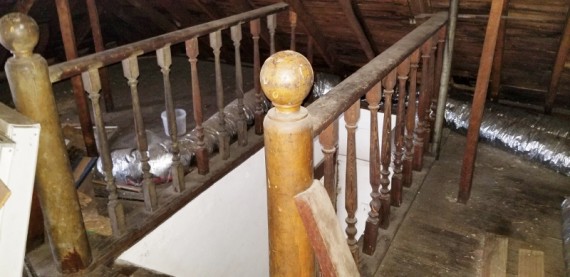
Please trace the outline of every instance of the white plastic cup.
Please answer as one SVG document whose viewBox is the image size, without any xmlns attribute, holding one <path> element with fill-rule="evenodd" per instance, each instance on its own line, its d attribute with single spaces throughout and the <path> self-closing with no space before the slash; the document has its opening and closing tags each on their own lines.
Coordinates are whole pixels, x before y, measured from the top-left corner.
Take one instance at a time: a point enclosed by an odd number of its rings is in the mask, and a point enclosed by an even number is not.
<svg viewBox="0 0 570 277">
<path fill-rule="evenodd" d="M 180 136 L 186 133 L 186 113 L 184 109 L 175 109 L 175 113 L 177 130 L 177 136 Z M 165 133 L 168 136 L 170 136 L 169 127 L 166 111 L 161 112 L 161 116 Z"/>
</svg>

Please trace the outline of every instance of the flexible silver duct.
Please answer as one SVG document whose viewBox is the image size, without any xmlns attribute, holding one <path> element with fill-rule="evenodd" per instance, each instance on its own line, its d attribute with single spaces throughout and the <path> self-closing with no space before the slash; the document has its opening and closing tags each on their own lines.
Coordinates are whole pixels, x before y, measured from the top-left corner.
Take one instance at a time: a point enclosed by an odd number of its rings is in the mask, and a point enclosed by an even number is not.
<svg viewBox="0 0 570 277">
<path fill-rule="evenodd" d="M 570 124 L 558 118 L 542 114 L 529 112 L 519 109 L 488 103 L 485 108 L 480 131 L 480 137 L 491 144 L 505 148 L 513 152 L 527 157 L 532 160 L 537 161 L 565 175 L 570 177 Z M 471 108 L 471 103 L 451 99 L 447 100 L 445 115 L 445 121 L 450 128 L 462 132 L 466 132 L 468 125 Z"/>
</svg>

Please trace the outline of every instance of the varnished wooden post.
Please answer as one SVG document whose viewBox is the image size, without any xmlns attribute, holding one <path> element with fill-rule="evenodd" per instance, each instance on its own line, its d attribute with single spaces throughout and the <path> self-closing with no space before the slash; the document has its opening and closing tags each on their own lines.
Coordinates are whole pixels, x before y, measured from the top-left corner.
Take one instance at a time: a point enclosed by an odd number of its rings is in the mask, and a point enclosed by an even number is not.
<svg viewBox="0 0 570 277">
<path fill-rule="evenodd" d="M 105 48 L 102 36 L 101 31 L 99 20 L 99 15 L 97 7 L 95 0 L 86 0 L 86 3 L 90 22 L 95 52 L 101 52 L 105 50 Z M 106 67 L 100 67 L 99 70 L 101 80 L 102 92 L 106 112 L 110 112 L 114 110 L 114 106 L 113 99 L 111 92 L 110 84 L 108 76 Z"/>
<path fill-rule="evenodd" d="M 297 17 L 297 13 L 291 9 L 289 11 L 289 19 L 291 31 L 290 40 L 290 50 L 296 51 L 296 35 Z"/>
<path fill-rule="evenodd" d="M 356 133 L 357 125 L 360 115 L 360 102 L 358 99 L 349 109 L 344 112 L 344 119 L 346 124 L 347 134 L 346 178 L 345 183 L 345 206 L 347 213 L 347 218 L 345 219 L 347 226 L 345 231 L 347 235 L 347 241 L 349 248 L 356 263 L 358 264 L 359 256 L 358 242 L 356 238 L 357 229 L 356 227 L 357 219 L 355 214 L 358 207 L 357 190 L 357 179 L 356 156 Z"/>
<path fill-rule="evenodd" d="M 197 57 L 199 53 L 198 42 L 198 38 L 193 38 L 185 42 L 186 51 L 191 67 L 192 93 L 192 101 L 193 115 L 196 126 L 195 128 L 196 132 L 197 142 L 195 151 L 198 173 L 203 175 L 209 173 L 209 161 L 207 149 L 205 148 L 203 123 L 201 95 L 199 81 L 197 65 Z"/>
<path fill-rule="evenodd" d="M 418 104 L 417 109 L 418 120 L 415 132 L 414 146 L 413 169 L 419 172 L 423 167 L 424 141 L 426 130 L 426 108 L 429 104 L 430 99 L 429 98 L 429 63 L 432 40 L 428 38 L 424 43 L 421 48 L 422 70 L 421 84 Z"/>
<path fill-rule="evenodd" d="M 384 113 L 382 137 L 381 148 L 381 176 L 380 181 L 381 187 L 380 194 L 381 207 L 380 214 L 381 218 L 380 227 L 386 230 L 389 226 L 390 220 L 390 207 L 391 197 L 389 188 L 390 182 L 389 176 L 390 174 L 389 169 L 391 158 L 391 117 L 392 97 L 397 78 L 396 69 L 393 69 L 382 81 L 384 88 L 383 92 L 384 100 Z"/>
<path fill-rule="evenodd" d="M 482 54 L 481 56 L 472 106 L 467 134 L 466 143 L 460 179 L 458 198 L 457 201 L 461 203 L 466 203 L 470 196 L 471 186 L 472 182 L 478 143 L 479 134 L 486 98 L 488 85 L 490 77 L 493 60 L 493 54 L 495 49 L 501 17 L 501 14 L 505 0 L 494 0 L 492 4 L 484 42 Z"/>
<path fill-rule="evenodd" d="M 406 91 L 406 84 L 410 68 L 410 59 L 406 58 L 397 68 L 397 77 L 399 86 L 398 91 L 398 106 L 396 118 L 395 135 L 395 152 L 393 160 L 394 168 L 391 185 L 391 205 L 398 207 L 402 204 L 403 182 L 403 164 L 404 144 L 405 122 L 405 101 L 407 92 Z"/>
<path fill-rule="evenodd" d="M 403 164 L 403 186 L 410 187 L 413 179 L 412 176 L 414 143 L 414 135 L 416 119 L 416 114 L 417 72 L 420 55 L 419 49 L 417 49 L 410 55 L 410 79 L 408 103 L 406 115 L 406 124 L 405 147 L 405 156 Z"/>
<path fill-rule="evenodd" d="M 71 80 L 72 87 L 77 108 L 77 110 L 87 154 L 92 157 L 97 156 L 97 146 L 95 145 L 95 141 L 93 129 L 93 125 L 89 111 L 86 94 L 83 89 L 80 76 L 73 76 Z M 64 44 L 64 48 L 67 60 L 71 60 L 78 57 L 72 19 L 68 0 L 55 0 L 56 4 L 60 26 L 61 33 Z"/>
<path fill-rule="evenodd" d="M 277 16 L 276 14 L 272 14 L 267 16 L 267 26 L 269 31 L 270 37 L 270 55 L 273 55 L 275 52 L 276 51 L 275 46 L 275 35 L 277 23 Z"/>
<path fill-rule="evenodd" d="M 254 92 L 256 97 L 255 106 L 254 118 L 255 126 L 255 133 L 259 135 L 263 134 L 263 122 L 264 118 L 263 107 L 263 103 L 264 97 L 261 90 L 259 78 L 260 68 L 260 53 L 259 48 L 260 26 L 260 19 L 255 19 L 250 22 L 250 32 L 251 32 L 254 45 L 253 50 L 253 61 L 254 65 L 253 69 L 254 83 Z"/>
<path fill-rule="evenodd" d="M 138 149 L 140 156 L 142 174 L 143 178 L 142 183 L 144 200 L 147 211 L 154 211 L 157 207 L 157 201 L 155 185 L 152 180 L 152 176 L 150 172 L 151 168 L 149 162 L 148 145 L 145 126 L 141 109 L 138 91 L 138 84 L 139 70 L 137 56 L 132 56 L 122 61 L 122 65 L 124 77 L 128 80 L 128 84 L 130 88 L 132 101 L 133 110 L 134 124 Z"/>
<path fill-rule="evenodd" d="M 239 24 L 231 27 L 231 37 L 233 41 L 235 50 L 235 64 L 236 92 L 236 96 L 238 103 L 238 113 L 237 127 L 238 143 L 240 146 L 244 146 L 248 144 L 247 135 L 247 124 L 246 117 L 244 109 L 244 104 L 243 99 L 244 95 L 243 86 L 243 79 L 241 59 L 240 50 L 240 43 L 242 36 L 241 24 Z"/>
<path fill-rule="evenodd" d="M 273 55 L 266 60 L 261 71 L 261 83 L 266 96 L 271 100 L 275 107 L 269 111 L 264 121 L 264 135 L 267 178 L 268 212 L 269 222 L 270 276 L 313 276 L 315 272 L 315 263 L 312 249 L 302 221 L 296 208 L 294 196 L 310 187 L 313 181 L 313 149 L 312 122 L 306 109 L 301 106 L 302 101 L 309 92 L 313 82 L 313 73 L 310 63 L 301 55 L 292 51 L 282 51 Z"/>
<path fill-rule="evenodd" d="M 224 100 L 224 92 L 221 73 L 220 54 L 220 49 L 222 45 L 221 31 L 219 30 L 215 32 L 209 34 L 210 41 L 210 45 L 213 50 L 215 58 L 215 68 L 216 90 L 216 94 L 218 113 L 218 120 L 219 127 L 218 138 L 219 142 L 218 148 L 220 154 L 224 160 L 228 159 L 230 155 L 229 139 L 230 140 L 229 134 L 226 129 L 225 117 L 224 108 L 225 107 Z"/>
<path fill-rule="evenodd" d="M 97 129 L 97 134 L 99 150 L 101 156 L 104 175 L 107 190 L 109 193 L 107 206 L 113 234 L 117 237 L 123 234 L 126 230 L 125 216 L 123 207 L 118 198 L 117 188 L 115 183 L 115 179 L 113 175 L 113 165 L 104 122 L 102 116 L 100 104 L 100 92 L 101 88 L 98 68 L 93 68 L 86 72 L 82 73 L 82 79 L 85 90 L 88 92 L 91 102 L 95 120 L 95 124 Z"/>
<path fill-rule="evenodd" d="M 45 229 L 48 237 L 56 268 L 63 273 L 73 273 L 85 268 L 91 263 L 92 257 L 84 226 L 80 207 L 64 141 L 53 91 L 48 73 L 47 61 L 39 55 L 31 53 L 39 40 L 39 28 L 33 19 L 23 14 L 11 13 L 0 18 L 0 43 L 14 55 L 5 62 L 5 72 L 16 108 L 22 114 L 39 123 L 41 127 L 35 181 L 35 191 L 39 196 L 44 218 Z"/>
<path fill-rule="evenodd" d="M 176 122 L 176 118 L 175 109 L 172 96 L 170 77 L 170 69 L 172 61 L 170 45 L 167 45 L 162 48 L 156 50 L 157 62 L 163 75 L 163 81 L 165 101 L 165 106 L 169 133 L 172 143 L 171 149 L 172 159 L 171 171 L 172 179 L 172 185 L 175 192 L 181 192 L 185 190 L 184 174 L 184 170 L 180 160 L 180 152 L 178 138 L 178 128 Z"/>
<path fill-rule="evenodd" d="M 326 129 L 319 134 L 319 141 L 322 147 L 322 151 L 324 155 L 324 180 L 323 184 L 328 194 L 334 209 L 336 212 L 337 195 L 338 173 L 337 169 L 338 143 L 338 121 L 334 121 L 333 123 L 329 125 Z"/>
<path fill-rule="evenodd" d="M 370 152 L 369 177 L 372 190 L 371 194 L 370 211 L 368 215 L 364 232 L 363 248 L 362 252 L 368 255 L 372 255 L 375 252 L 377 240 L 379 223 L 379 212 L 381 207 L 379 187 L 380 187 L 380 153 L 378 129 L 378 113 L 381 94 L 381 84 L 379 83 L 366 93 L 366 99 L 368 103 L 368 108 L 371 114 L 370 129 Z"/>
</svg>

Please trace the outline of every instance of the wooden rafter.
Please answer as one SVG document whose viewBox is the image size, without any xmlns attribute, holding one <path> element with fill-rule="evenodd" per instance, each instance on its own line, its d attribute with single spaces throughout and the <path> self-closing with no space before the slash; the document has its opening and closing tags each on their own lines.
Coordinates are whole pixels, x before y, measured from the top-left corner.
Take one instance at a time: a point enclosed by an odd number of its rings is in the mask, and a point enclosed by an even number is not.
<svg viewBox="0 0 570 277">
<path fill-rule="evenodd" d="M 320 54 L 329 67 L 335 72 L 339 71 L 338 70 L 338 65 L 336 59 L 336 54 L 330 43 L 329 44 L 322 32 L 314 21 L 312 16 L 306 12 L 307 10 L 306 8 L 300 0 L 288 0 L 284 2 L 287 2 L 290 6 L 296 13 L 301 25 L 304 27 L 307 32 L 307 34 L 313 38 L 314 44 Z"/>
<path fill-rule="evenodd" d="M 555 101 L 558 90 L 560 78 L 567 58 L 570 47 L 570 9 L 567 14 L 566 23 L 564 30 L 561 37 L 559 47 L 552 71 L 551 79 L 549 87 L 546 98 L 545 107 L 545 113 L 550 114 L 552 111 L 553 105 Z"/>
<path fill-rule="evenodd" d="M 128 3 L 142 11 L 145 15 L 149 17 L 149 19 L 161 29 L 168 32 L 174 31 L 179 28 L 170 20 L 165 16 L 152 7 L 151 5 L 144 1 L 138 0 L 126 0 Z"/>
<path fill-rule="evenodd" d="M 498 102 L 498 96 L 500 92 L 501 79 L 501 75 L 503 59 L 504 43 L 505 39 L 506 21 L 504 19 L 500 21 L 499 31 L 497 40 L 497 44 L 495 49 L 494 58 L 492 69 L 491 86 L 491 98 L 494 102 Z M 508 0 L 505 0 L 505 3 L 503 7 L 502 15 L 506 16 L 508 12 Z"/>
<path fill-rule="evenodd" d="M 354 32 L 364 52 L 369 60 L 373 59 L 378 53 L 378 51 L 370 36 L 367 35 L 366 29 L 362 21 L 358 17 L 356 12 L 354 8 L 356 4 L 353 0 L 349 1 L 345 0 L 338 0 L 347 19 L 350 26 Z"/>
<path fill-rule="evenodd" d="M 428 13 L 430 12 L 430 8 L 429 3 L 425 0 L 408 0 L 409 7 L 411 12 L 414 17 L 420 14 Z"/>
</svg>

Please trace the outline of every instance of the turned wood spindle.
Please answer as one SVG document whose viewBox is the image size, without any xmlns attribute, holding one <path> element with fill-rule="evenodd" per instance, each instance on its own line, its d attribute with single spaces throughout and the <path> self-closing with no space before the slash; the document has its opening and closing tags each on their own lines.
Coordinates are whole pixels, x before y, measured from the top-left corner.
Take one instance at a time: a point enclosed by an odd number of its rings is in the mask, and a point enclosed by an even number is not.
<svg viewBox="0 0 570 277">
<path fill-rule="evenodd" d="M 296 49 L 296 35 L 297 17 L 297 13 L 291 9 L 289 11 L 289 19 L 291 31 L 290 42 L 290 50 L 295 51 Z"/>
<path fill-rule="evenodd" d="M 142 174 L 143 178 L 141 184 L 142 184 L 145 207 L 147 211 L 154 211 L 157 207 L 157 198 L 155 186 L 152 180 L 152 176 L 150 172 L 151 167 L 149 163 L 148 146 L 146 131 L 140 104 L 138 89 L 138 84 L 139 70 L 138 61 L 136 56 L 132 56 L 122 61 L 123 74 L 126 79 L 131 92 L 135 132 L 136 132 L 137 146 L 140 157 Z"/>
<path fill-rule="evenodd" d="M 253 43 L 253 60 L 254 64 L 253 68 L 253 72 L 254 92 L 256 97 L 255 106 L 254 118 L 255 126 L 255 133 L 259 135 L 263 134 L 263 125 L 264 111 L 263 107 L 264 97 L 261 90 L 259 78 L 260 70 L 260 51 L 259 47 L 260 29 L 260 19 L 255 19 L 250 22 L 250 31 L 252 35 Z"/>
<path fill-rule="evenodd" d="M 440 59 L 436 56 L 436 52 L 438 47 L 437 43 L 438 39 L 437 33 L 431 38 L 432 42 L 432 47 L 430 52 L 429 69 L 428 92 L 429 97 L 428 98 L 426 106 L 425 123 L 425 130 L 423 142 L 424 142 L 424 152 L 429 151 L 429 147 L 431 139 L 432 130 L 434 126 L 436 109 L 437 107 L 437 98 L 433 98 L 438 96 L 434 89 L 434 85 L 436 77 L 435 70 L 436 59 Z"/>
<path fill-rule="evenodd" d="M 270 37 L 270 55 L 273 55 L 275 52 L 276 51 L 275 46 L 275 35 L 277 23 L 277 16 L 276 14 L 272 14 L 267 16 L 267 26 L 269 31 Z"/>
<path fill-rule="evenodd" d="M 391 116 L 392 96 L 394 92 L 394 88 L 396 83 L 396 69 L 394 69 L 383 79 L 382 83 L 384 87 L 383 93 L 384 99 L 384 113 L 382 137 L 381 148 L 381 168 L 380 175 L 381 173 L 380 181 L 381 187 L 380 194 L 381 205 L 380 214 L 381 218 L 380 227 L 386 230 L 389 226 L 390 220 L 390 203 L 391 199 L 389 187 L 390 183 L 389 177 L 390 173 L 389 169 L 391 158 Z"/>
<path fill-rule="evenodd" d="M 313 72 L 310 64 L 301 54 L 291 51 L 281 51 L 273 55 L 266 60 L 261 71 L 260 76 L 265 94 L 272 102 L 274 106 L 268 113 L 264 121 L 265 132 L 264 136 L 267 179 L 267 198 L 269 233 L 269 270 L 270 276 L 315 276 L 315 262 L 313 252 L 308 235 L 294 201 L 294 196 L 308 189 L 313 182 L 313 144 L 312 121 L 307 109 L 301 106 L 303 100 L 309 92 L 313 83 Z"/>
<path fill-rule="evenodd" d="M 397 77 L 399 86 L 398 89 L 398 105 L 396 118 L 395 137 L 395 153 L 393 158 L 394 170 L 391 185 L 391 205 L 398 207 L 402 204 L 403 190 L 403 166 L 404 144 L 405 122 L 405 114 L 406 84 L 410 68 L 410 59 L 406 58 L 397 68 Z"/>
<path fill-rule="evenodd" d="M 189 59 L 191 67 L 192 95 L 193 115 L 196 126 L 195 128 L 197 141 L 195 151 L 198 173 L 203 175 L 209 173 L 209 161 L 208 152 L 205 146 L 204 137 L 204 129 L 202 125 L 203 121 L 202 110 L 202 104 L 197 65 L 197 57 L 199 53 L 198 42 L 198 38 L 193 38 L 185 42 L 186 53 Z"/>
<path fill-rule="evenodd" d="M 379 186 L 380 188 L 380 153 L 378 129 L 378 113 L 381 96 L 381 85 L 379 82 L 369 90 L 366 95 L 366 100 L 371 114 L 370 129 L 370 163 L 369 165 L 370 169 L 369 173 L 372 190 L 371 194 L 370 211 L 368 215 L 364 232 L 363 251 L 365 254 L 372 255 L 375 251 L 378 233 L 379 221 L 379 212 L 381 207 Z"/>
<path fill-rule="evenodd" d="M 235 68 L 236 90 L 236 96 L 238 103 L 238 113 L 237 127 L 238 143 L 240 146 L 244 146 L 248 144 L 247 133 L 247 124 L 246 115 L 244 109 L 244 103 L 243 78 L 241 61 L 240 48 L 240 43 L 242 36 L 241 24 L 239 24 L 231 27 L 231 37 L 233 41 L 235 50 Z"/>
<path fill-rule="evenodd" d="M 345 208 L 347 212 L 347 216 L 346 220 L 347 226 L 345 231 L 348 237 L 347 242 L 355 261 L 358 265 L 359 255 L 359 251 L 356 237 L 357 230 L 356 226 L 357 220 L 355 214 L 358 207 L 357 190 L 357 179 L 356 156 L 356 134 L 355 136 L 358 121 L 360 116 L 360 102 L 358 99 L 349 109 L 344 112 L 345 126 L 347 130 L 347 144 L 345 194 Z"/>
<path fill-rule="evenodd" d="M 98 144 L 99 152 L 101 156 L 101 160 L 103 168 L 103 173 L 106 184 L 106 188 L 109 193 L 107 207 L 113 233 L 115 237 L 122 235 L 126 231 L 126 227 L 124 211 L 122 204 L 118 199 L 117 186 L 116 188 L 115 179 L 113 175 L 113 166 L 105 125 L 102 116 L 100 104 L 100 98 L 101 84 L 97 67 L 81 74 L 84 88 L 88 95 L 91 101 L 97 132 Z"/>
<path fill-rule="evenodd" d="M 230 139 L 229 134 L 226 129 L 225 117 L 224 108 L 224 92 L 222 80 L 220 58 L 220 49 L 222 45 L 221 30 L 219 30 L 209 34 L 210 41 L 210 45 L 213 50 L 214 55 L 215 59 L 215 74 L 216 90 L 216 94 L 218 113 L 218 122 L 219 126 L 218 135 L 218 147 L 221 157 L 225 160 L 230 157 Z"/>
<path fill-rule="evenodd" d="M 418 106 L 417 107 L 417 111 L 418 119 L 415 131 L 414 150 L 413 165 L 413 169 L 417 171 L 421 171 L 423 167 L 424 141 L 426 129 L 426 108 L 429 104 L 430 99 L 429 98 L 429 63 L 432 39 L 427 39 L 421 47 L 422 70 L 421 71 L 421 83 Z"/>
<path fill-rule="evenodd" d="M 410 55 L 410 78 L 408 103 L 406 115 L 406 124 L 405 147 L 405 152 L 403 166 L 403 178 L 402 182 L 404 187 L 410 187 L 413 179 L 413 163 L 414 139 L 414 135 L 416 120 L 416 105 L 417 83 L 417 72 L 420 55 L 419 49 L 417 49 Z"/>
<path fill-rule="evenodd" d="M 176 115 L 172 95 L 170 77 L 170 69 L 172 62 L 170 46 L 169 44 L 164 47 L 156 50 L 157 62 L 163 75 L 163 81 L 165 100 L 165 104 L 169 133 L 172 143 L 171 151 L 172 155 L 172 164 L 171 169 L 172 181 L 172 185 L 175 192 L 181 192 L 185 190 L 184 175 L 184 170 L 180 160 L 180 151 L 178 137 L 178 127 L 176 121 Z"/>
<path fill-rule="evenodd" d="M 332 123 L 323 131 L 319 135 L 319 141 L 321 145 L 324 156 L 324 180 L 323 184 L 328 194 L 334 209 L 336 212 L 337 206 L 337 195 L 338 173 L 337 168 L 338 146 L 338 122 L 337 120 Z"/>
</svg>

